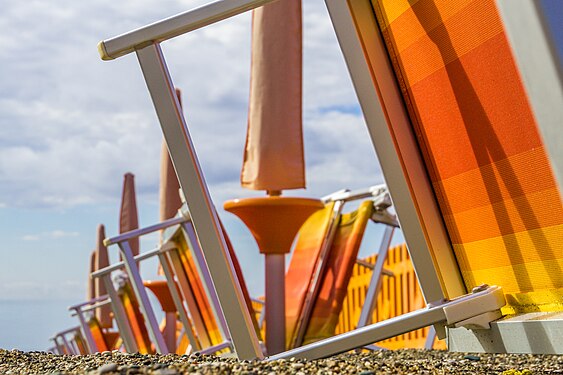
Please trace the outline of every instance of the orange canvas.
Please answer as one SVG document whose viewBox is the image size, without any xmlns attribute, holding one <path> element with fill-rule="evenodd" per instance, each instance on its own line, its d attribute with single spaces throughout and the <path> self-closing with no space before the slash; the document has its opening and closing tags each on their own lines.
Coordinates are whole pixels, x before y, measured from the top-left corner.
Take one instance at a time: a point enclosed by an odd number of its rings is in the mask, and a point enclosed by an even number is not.
<svg viewBox="0 0 563 375">
<path fill-rule="evenodd" d="M 342 215 L 331 247 L 326 269 L 322 278 L 320 291 L 314 305 L 310 321 L 307 328 L 303 343 L 305 344 L 329 337 L 334 336 L 339 317 L 347 291 L 348 283 L 350 279 L 367 223 L 373 212 L 373 201 L 364 201 L 356 211 Z"/>
<path fill-rule="evenodd" d="M 126 314 L 128 322 L 131 328 L 139 353 L 144 354 L 151 354 L 154 352 L 145 323 L 135 296 L 129 284 L 125 284 L 118 292 Z"/>
<path fill-rule="evenodd" d="M 286 308 L 286 347 L 291 347 L 294 338 L 297 333 L 298 320 L 302 317 L 305 300 L 310 289 L 312 280 L 313 273 L 317 269 L 320 253 L 331 222 L 332 215 L 334 207 L 334 202 L 326 204 L 325 208 L 313 214 L 303 225 L 299 231 L 290 263 L 288 266 L 285 278 L 285 284 L 286 296 L 285 300 Z"/>
<path fill-rule="evenodd" d="M 372 0 L 375 13 L 421 149 L 467 290 L 483 283 L 502 286 L 509 302 L 504 313 L 537 310 L 563 310 L 563 208 L 560 195 L 507 39 L 494 0 L 463 0 L 459 1 L 437 0 Z"/>
<path fill-rule="evenodd" d="M 402 244 L 389 249 L 384 265 L 384 269 L 391 272 L 392 276 L 382 275 L 381 285 L 372 317 L 372 324 L 413 311 L 424 308 L 425 304 L 406 245 Z M 371 281 L 372 271 L 360 264 L 356 264 L 353 269 L 352 276 L 348 285 L 347 294 L 343 303 L 343 307 L 335 333 L 338 334 L 350 331 L 356 328 L 364 304 L 366 292 Z M 388 349 L 415 348 L 424 348 L 429 328 L 427 327 L 375 343 L 376 345 Z M 436 340 L 433 349 L 446 349 L 445 340 Z M 367 263 L 376 264 L 377 254 L 364 259 Z"/>
</svg>

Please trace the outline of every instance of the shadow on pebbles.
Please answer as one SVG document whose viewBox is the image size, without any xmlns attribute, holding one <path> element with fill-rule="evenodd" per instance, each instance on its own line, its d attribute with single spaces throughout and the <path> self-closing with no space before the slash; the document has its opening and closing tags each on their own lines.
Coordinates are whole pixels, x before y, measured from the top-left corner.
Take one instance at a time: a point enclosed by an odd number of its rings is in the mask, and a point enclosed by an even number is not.
<svg viewBox="0 0 563 375">
<path fill-rule="evenodd" d="M 241 361 L 231 358 L 197 355 L 154 355 L 128 354 L 115 351 L 83 356 L 58 355 L 42 352 L 26 352 L 0 349 L 0 374 L 89 374 L 93 375 L 136 374 L 168 375 L 183 374 L 335 374 L 359 374 L 363 375 L 378 374 L 479 374 L 525 375 L 532 374 L 563 374 L 563 356 L 551 355 L 481 354 L 449 353 L 445 351 L 410 350 L 378 351 L 366 353 L 348 353 L 324 359 L 311 361 L 293 359 L 272 361 Z"/>
</svg>

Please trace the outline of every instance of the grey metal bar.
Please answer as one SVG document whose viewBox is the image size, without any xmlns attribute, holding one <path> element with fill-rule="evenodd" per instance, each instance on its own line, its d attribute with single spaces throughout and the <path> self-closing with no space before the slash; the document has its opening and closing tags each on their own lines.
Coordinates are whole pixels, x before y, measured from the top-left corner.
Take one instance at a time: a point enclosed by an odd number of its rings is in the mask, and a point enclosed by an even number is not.
<svg viewBox="0 0 563 375">
<path fill-rule="evenodd" d="M 89 353 L 94 353 L 98 350 L 88 324 L 87 323 L 82 311 L 81 310 L 80 306 L 76 307 L 72 307 L 68 310 L 75 310 L 79 321 L 85 341 Z"/>
<path fill-rule="evenodd" d="M 189 216 L 181 216 L 166 220 L 156 224 L 126 232 L 114 237 L 104 239 L 104 245 L 108 246 L 134 238 L 151 233 L 165 229 L 175 225 L 178 225 L 190 220 Z"/>
<path fill-rule="evenodd" d="M 502 288 L 495 286 L 486 286 L 481 290 L 476 290 L 470 294 L 461 296 L 449 301 L 440 301 L 434 304 L 429 304 L 424 308 L 395 317 L 326 339 L 269 357 L 268 360 L 274 360 L 293 357 L 311 360 L 330 356 L 361 347 L 405 333 L 431 325 L 439 326 L 448 325 L 462 326 L 475 324 L 475 321 L 480 321 L 480 326 L 484 327 L 484 323 L 489 323 L 501 316 L 500 309 L 506 302 Z"/>
<path fill-rule="evenodd" d="M 164 354 L 168 354 L 169 352 L 159 328 L 158 322 L 155 315 L 142 280 L 141 278 L 139 269 L 133 255 L 130 245 L 128 241 L 118 243 L 120 249 L 125 263 L 125 267 L 135 294 L 138 300 L 141 311 L 145 319 L 150 336 L 158 352 Z"/>
<path fill-rule="evenodd" d="M 61 338 L 63 342 L 64 347 L 66 348 L 67 354 L 71 354 L 69 355 L 75 354 L 67 339 L 65 335 L 60 335 Z"/>
<path fill-rule="evenodd" d="M 197 268 L 214 314 L 217 320 L 221 335 L 226 340 L 230 340 L 230 336 L 224 314 L 218 299 L 217 293 L 202 250 L 197 238 L 192 222 L 185 222 L 182 226 L 193 254 Z"/>
<path fill-rule="evenodd" d="M 226 320 L 236 353 L 242 359 L 251 359 L 263 357 L 250 315 L 245 303 L 241 287 L 234 273 L 232 264 L 214 206 L 207 188 L 191 138 L 177 99 L 162 52 L 158 43 L 137 50 L 137 56 L 161 125 L 168 148 L 194 224 L 195 230 L 201 246 L 221 304 L 225 311 Z M 234 0 L 228 0 L 228 2 L 238 3 Z"/>
<path fill-rule="evenodd" d="M 166 253 L 159 254 L 160 263 L 162 267 L 169 290 L 183 326 L 188 339 L 191 345 L 194 350 L 199 350 L 200 346 L 194 334 L 190 320 L 187 315 L 185 309 L 184 305 L 178 291 L 176 284 L 174 280 L 174 275 L 171 269 Z"/>
<path fill-rule="evenodd" d="M 387 187 L 384 183 L 379 185 L 375 185 L 367 188 L 354 190 L 352 191 L 347 189 L 330 194 L 321 198 L 324 204 L 330 201 L 340 201 L 345 202 L 367 198 L 376 197 L 387 191 Z"/>
<path fill-rule="evenodd" d="M 58 354 L 63 355 L 65 354 L 64 348 L 63 348 L 62 344 L 59 343 L 59 341 L 56 336 L 50 339 L 55 343 L 55 346 L 57 349 Z"/>
<path fill-rule="evenodd" d="M 97 309 L 97 308 L 112 304 L 111 303 L 111 302 L 108 297 L 108 299 L 102 302 L 96 303 L 92 305 L 86 306 L 88 307 L 83 307 L 81 311 L 86 312 Z"/>
<path fill-rule="evenodd" d="M 429 350 L 433 348 L 434 342 L 436 338 L 436 329 L 433 327 L 435 326 L 430 326 L 427 335 L 425 342 L 424 348 Z"/>
<path fill-rule="evenodd" d="M 285 310 L 285 254 L 265 254 L 265 294 L 266 298 L 265 302 L 266 338 L 266 346 L 268 351 L 268 355 L 276 354 L 285 350 L 286 333 Z"/>
<path fill-rule="evenodd" d="M 113 272 L 125 268 L 125 261 L 121 261 L 114 264 L 91 273 L 91 278 L 103 277 L 101 276 L 107 275 Z M 158 255 L 161 250 L 161 247 L 158 247 L 142 253 L 138 255 L 133 258 L 136 263 L 150 258 Z"/>
<path fill-rule="evenodd" d="M 76 326 L 63 331 L 58 332 L 56 335 L 65 335 L 69 333 L 75 332 L 80 329 L 80 326 Z"/>
<path fill-rule="evenodd" d="M 395 228 L 390 226 L 387 226 L 384 232 L 381 244 L 378 253 L 375 265 L 372 274 L 361 312 L 357 327 L 364 327 L 371 323 L 372 316 L 379 292 L 381 287 L 384 264 L 386 260 L 393 233 Z"/>
<path fill-rule="evenodd" d="M 98 297 L 97 297 L 87 301 L 77 304 L 68 307 L 68 310 L 75 310 L 82 307 L 106 300 L 108 297 L 108 295 L 103 295 Z"/>
<path fill-rule="evenodd" d="M 125 347 L 126 351 L 131 353 L 138 352 L 138 347 L 131 328 L 127 320 L 127 317 L 118 294 L 114 287 L 109 275 L 105 275 L 101 278 L 106 287 L 111 303 L 112 309 L 116 323 Z"/>
<path fill-rule="evenodd" d="M 334 28 L 363 111 L 367 126 L 397 212 L 418 278 L 426 301 L 436 301 L 465 293 L 465 288 L 427 173 L 410 122 L 383 40 L 379 32 L 370 0 L 343 1 L 339 0 L 325 0 Z"/>
<path fill-rule="evenodd" d="M 447 319 L 442 307 L 439 306 L 415 311 L 392 318 L 383 321 L 323 340 L 275 355 L 267 358 L 269 360 L 275 360 L 292 357 L 306 359 L 314 359 L 327 357 L 341 353 L 376 342 L 383 340 L 433 324 L 441 322 Z"/>
<path fill-rule="evenodd" d="M 176 15 L 129 32 L 100 42 L 98 47 L 102 59 L 107 60 L 114 59 L 156 42 L 160 42 L 203 27 L 222 20 L 247 11 L 275 0 L 220 0 Z"/>
<path fill-rule="evenodd" d="M 496 0 L 501 18 L 523 81 L 533 113 L 550 159 L 551 165 L 558 182 L 559 190 L 563 192 L 563 133 L 561 129 L 563 114 L 563 70 L 555 42 L 550 36 L 549 29 L 542 6 L 541 1 L 519 0 Z"/>
</svg>

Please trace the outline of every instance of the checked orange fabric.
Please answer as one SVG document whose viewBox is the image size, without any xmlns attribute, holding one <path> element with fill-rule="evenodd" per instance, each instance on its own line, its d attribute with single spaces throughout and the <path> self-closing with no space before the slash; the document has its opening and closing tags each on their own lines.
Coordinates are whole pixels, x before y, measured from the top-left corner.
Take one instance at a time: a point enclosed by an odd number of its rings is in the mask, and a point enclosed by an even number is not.
<svg viewBox="0 0 563 375">
<path fill-rule="evenodd" d="M 507 294 L 508 305 L 503 313 L 563 310 L 563 208 L 560 195 L 497 10 L 493 0 L 372 0 L 372 4 L 406 104 L 467 289 L 483 283 L 502 286 Z"/>
</svg>

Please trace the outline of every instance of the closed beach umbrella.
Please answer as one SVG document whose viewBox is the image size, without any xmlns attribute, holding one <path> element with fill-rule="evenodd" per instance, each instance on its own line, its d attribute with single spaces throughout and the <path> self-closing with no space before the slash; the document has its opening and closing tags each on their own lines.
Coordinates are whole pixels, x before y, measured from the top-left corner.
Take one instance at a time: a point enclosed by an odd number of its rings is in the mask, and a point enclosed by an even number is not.
<svg viewBox="0 0 563 375">
<path fill-rule="evenodd" d="M 124 233 L 138 228 L 138 215 L 134 182 L 134 175 L 131 173 L 125 173 L 124 178 L 120 214 L 119 229 L 119 233 Z M 139 254 L 139 239 L 136 238 L 129 241 L 129 243 L 134 257 Z"/>
<path fill-rule="evenodd" d="M 177 214 L 178 210 L 181 206 L 181 200 L 179 192 L 179 183 L 169 155 L 168 149 L 166 144 L 163 140 L 161 155 L 160 186 L 159 196 L 160 206 L 160 220 L 163 221 L 172 218 Z"/>
<path fill-rule="evenodd" d="M 179 192 L 180 187 L 177 176 L 170 158 L 168 149 L 165 140 L 162 144 L 161 157 L 160 182 L 159 200 L 160 202 L 160 220 L 163 221 L 174 217 L 181 206 L 181 200 Z M 176 88 L 176 92 L 180 105 L 182 103 L 180 90 Z"/>
<path fill-rule="evenodd" d="M 90 274 L 96 271 L 96 257 L 97 255 L 96 250 L 93 250 L 90 255 L 90 259 L 88 276 L 87 285 L 87 300 L 90 300 L 96 297 L 95 290 L 94 280 L 90 277 Z"/>
<path fill-rule="evenodd" d="M 246 188 L 273 192 L 285 189 L 305 188 L 305 176 L 302 127 L 302 35 L 301 0 L 287 0 L 275 2 L 254 10 L 253 17 L 251 79 L 249 113 L 247 134 L 241 178 L 241 185 Z"/>
<path fill-rule="evenodd" d="M 97 230 L 95 254 L 95 270 L 99 270 L 109 266 L 109 256 L 107 247 L 105 246 L 103 242 L 106 236 L 105 233 L 105 228 L 103 224 L 98 224 Z M 106 305 L 96 309 L 96 316 L 103 328 L 108 328 L 112 327 L 112 323 L 110 306 Z M 105 285 L 99 277 L 94 280 L 95 297 L 99 297 L 108 294 Z"/>
</svg>

